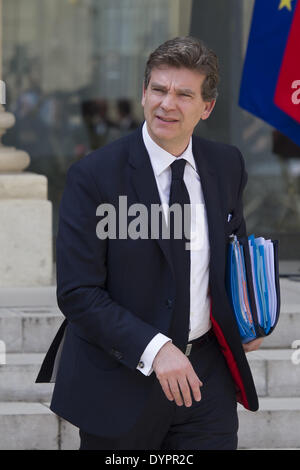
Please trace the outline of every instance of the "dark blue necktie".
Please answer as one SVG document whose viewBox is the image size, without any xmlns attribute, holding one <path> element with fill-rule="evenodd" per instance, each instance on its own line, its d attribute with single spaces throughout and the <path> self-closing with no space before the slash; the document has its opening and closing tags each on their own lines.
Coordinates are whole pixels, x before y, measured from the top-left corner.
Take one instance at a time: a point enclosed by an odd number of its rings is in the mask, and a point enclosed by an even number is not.
<svg viewBox="0 0 300 470">
<path fill-rule="evenodd" d="M 189 233 L 184 234 L 184 209 L 186 218 L 186 225 L 190 230 L 190 199 L 183 177 L 186 162 L 185 158 L 174 161 L 171 165 L 172 177 L 170 192 L 169 205 L 170 209 L 173 204 L 178 204 L 181 208 L 182 218 L 175 223 L 175 219 L 171 211 L 170 214 L 170 243 L 171 253 L 175 276 L 175 282 L 176 292 L 175 305 L 169 334 L 174 344 L 184 352 L 188 341 L 190 313 L 190 250 L 186 248 L 186 243 L 190 241 L 189 237 Z M 176 236 L 180 235 L 180 227 L 183 236 L 177 239 Z M 186 208 L 183 207 L 186 203 Z"/>
</svg>

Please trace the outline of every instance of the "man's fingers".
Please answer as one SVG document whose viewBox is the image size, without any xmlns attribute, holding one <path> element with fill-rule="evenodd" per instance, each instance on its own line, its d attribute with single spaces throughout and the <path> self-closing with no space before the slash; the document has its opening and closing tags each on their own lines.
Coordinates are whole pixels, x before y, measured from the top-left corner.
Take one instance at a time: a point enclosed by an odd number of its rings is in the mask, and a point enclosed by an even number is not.
<svg viewBox="0 0 300 470">
<path fill-rule="evenodd" d="M 182 406 L 183 404 L 187 407 L 190 407 L 192 404 L 192 397 L 197 401 L 201 401 L 201 393 L 200 388 L 203 384 L 197 377 L 193 379 L 188 380 L 185 376 L 183 379 L 173 379 L 169 378 L 169 380 L 165 379 L 160 381 L 161 386 L 166 396 L 169 401 L 175 401 L 178 406 Z"/>
<path fill-rule="evenodd" d="M 197 376 L 193 376 L 195 377 L 188 377 L 188 381 L 191 388 L 192 394 L 196 402 L 201 400 L 201 394 L 200 387 L 204 385 L 203 384 Z"/>
<path fill-rule="evenodd" d="M 173 401 L 174 401 L 174 397 L 170 389 L 168 381 L 166 379 L 162 379 L 161 381 L 160 379 L 160 383 L 164 393 L 168 400 Z"/>
<path fill-rule="evenodd" d="M 183 399 L 184 403 L 186 407 L 190 407 L 192 404 L 192 400 L 190 388 L 186 378 L 185 376 L 184 378 L 179 380 L 179 386 Z"/>
<path fill-rule="evenodd" d="M 183 400 L 180 391 L 178 383 L 176 379 L 174 378 L 169 378 L 169 387 L 177 405 L 180 406 L 184 405 L 183 404 Z"/>
<path fill-rule="evenodd" d="M 201 393 L 200 388 L 203 384 L 193 370 L 193 374 L 188 374 L 183 376 L 160 378 L 159 381 L 165 395 L 169 401 L 174 401 L 178 407 L 184 405 L 189 408 L 192 404 L 192 400 L 199 401 L 201 400 Z"/>
<path fill-rule="evenodd" d="M 245 352 L 249 352 L 257 350 L 260 346 L 263 340 L 263 338 L 256 338 L 256 339 L 249 342 L 245 344 L 243 344 L 243 347 Z"/>
</svg>

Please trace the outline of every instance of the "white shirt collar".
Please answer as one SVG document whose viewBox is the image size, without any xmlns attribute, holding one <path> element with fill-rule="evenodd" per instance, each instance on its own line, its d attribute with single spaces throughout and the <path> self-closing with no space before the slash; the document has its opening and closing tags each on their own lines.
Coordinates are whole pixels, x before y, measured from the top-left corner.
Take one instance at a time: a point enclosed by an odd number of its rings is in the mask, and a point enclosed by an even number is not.
<svg viewBox="0 0 300 470">
<path fill-rule="evenodd" d="M 154 141 L 150 136 L 147 128 L 146 121 L 145 121 L 142 128 L 142 132 L 144 143 L 148 152 L 155 175 L 158 176 L 164 171 L 178 158 L 182 158 L 186 159 L 189 164 L 197 171 L 192 151 L 192 138 L 190 138 L 189 144 L 184 152 L 178 157 L 176 157 L 165 150 L 157 144 Z"/>
</svg>

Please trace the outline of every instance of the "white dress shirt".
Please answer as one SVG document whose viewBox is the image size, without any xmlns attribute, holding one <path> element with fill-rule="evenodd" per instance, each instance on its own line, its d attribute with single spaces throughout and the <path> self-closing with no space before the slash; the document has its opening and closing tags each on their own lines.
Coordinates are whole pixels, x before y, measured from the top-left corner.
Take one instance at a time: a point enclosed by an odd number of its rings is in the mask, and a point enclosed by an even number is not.
<svg viewBox="0 0 300 470">
<path fill-rule="evenodd" d="M 187 160 L 183 178 L 189 194 L 191 205 L 191 233 L 194 234 L 194 240 L 191 235 L 190 256 L 190 322 L 189 341 L 199 337 L 206 333 L 211 328 L 210 313 L 210 299 L 208 290 L 209 274 L 209 258 L 210 254 L 206 213 L 202 189 L 199 175 L 198 175 L 192 151 L 192 137 L 190 140 L 188 147 L 179 157 L 175 157 L 156 144 L 150 136 L 145 122 L 142 129 L 143 139 L 150 158 L 156 181 L 162 206 L 164 210 L 165 219 L 167 222 L 167 214 L 171 182 L 172 177 L 170 165 L 178 158 Z M 144 375 L 149 375 L 152 371 L 152 363 L 158 351 L 164 344 L 171 339 L 159 332 L 150 342 L 147 346 L 142 355 L 137 369 L 141 371 Z"/>
</svg>

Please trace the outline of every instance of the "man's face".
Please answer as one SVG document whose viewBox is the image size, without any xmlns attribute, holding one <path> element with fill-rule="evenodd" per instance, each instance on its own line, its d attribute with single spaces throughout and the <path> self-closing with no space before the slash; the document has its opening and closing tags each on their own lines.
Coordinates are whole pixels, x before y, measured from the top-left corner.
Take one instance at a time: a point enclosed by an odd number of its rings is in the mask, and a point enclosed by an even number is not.
<svg viewBox="0 0 300 470">
<path fill-rule="evenodd" d="M 215 104 L 215 100 L 206 103 L 201 96 L 201 89 L 205 76 L 197 71 L 184 68 L 171 67 L 166 65 L 154 68 L 151 72 L 151 77 L 147 89 L 143 88 L 143 93 L 142 104 L 149 134 L 156 143 L 171 153 L 175 155 L 179 152 L 183 152 L 195 127 L 200 119 L 207 119 L 209 116 Z"/>
</svg>

